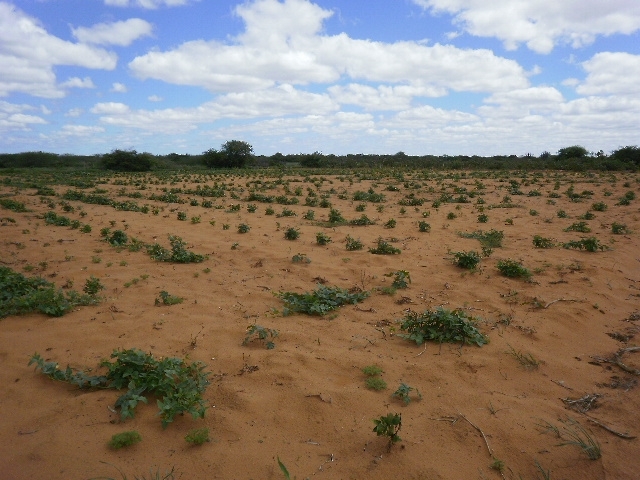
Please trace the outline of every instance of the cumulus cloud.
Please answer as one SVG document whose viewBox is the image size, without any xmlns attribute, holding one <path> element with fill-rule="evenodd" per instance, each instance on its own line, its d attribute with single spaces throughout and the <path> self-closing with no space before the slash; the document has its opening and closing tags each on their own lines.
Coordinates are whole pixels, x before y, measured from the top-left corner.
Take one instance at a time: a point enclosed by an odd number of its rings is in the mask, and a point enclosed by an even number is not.
<svg viewBox="0 0 640 480">
<path fill-rule="evenodd" d="M 169 51 L 154 51 L 138 57 L 129 63 L 129 68 L 140 79 L 152 78 L 175 84 L 200 86 L 217 93 L 263 90 L 279 83 L 297 85 L 330 83 L 346 77 L 358 82 L 401 83 L 405 85 L 416 85 L 430 96 L 444 94 L 443 90 L 476 91 L 495 91 L 529 86 L 526 73 L 517 62 L 496 56 L 489 50 L 460 49 L 449 45 L 428 46 L 417 42 L 387 43 L 354 39 L 345 34 L 327 35 L 322 33 L 323 22 L 334 13 L 305 0 L 258 0 L 238 6 L 234 12 L 245 22 L 245 31 L 231 42 L 197 40 L 184 43 Z"/>
<path fill-rule="evenodd" d="M 104 132 L 105 130 L 104 128 L 99 126 L 81 125 L 64 125 L 58 134 L 62 136 L 73 136 L 82 137 Z"/>
<path fill-rule="evenodd" d="M 128 90 L 125 84 L 117 82 L 114 82 L 111 89 L 110 90 L 111 92 L 120 93 L 126 93 Z"/>
<path fill-rule="evenodd" d="M 159 102 L 163 101 L 163 98 L 157 95 L 150 95 L 147 99 L 152 102 Z"/>
<path fill-rule="evenodd" d="M 117 56 L 111 52 L 85 44 L 69 42 L 49 34 L 38 22 L 9 3 L 0 2 L 0 65 L 2 65 L 2 74 L 0 78 L 0 96 L 6 96 L 13 92 L 20 92 L 35 96 L 49 98 L 60 98 L 65 96 L 65 89 L 56 84 L 54 67 L 59 65 L 76 66 L 93 69 L 113 70 L 116 66 Z"/>
<path fill-rule="evenodd" d="M 595 55 L 581 65 L 588 74 L 584 82 L 576 87 L 576 91 L 583 95 L 623 94 L 636 95 L 640 94 L 640 56 L 623 52 L 602 52 Z"/>
<path fill-rule="evenodd" d="M 104 3 L 109 6 L 124 7 L 138 7 L 148 9 L 155 9 L 164 6 L 170 7 L 183 6 L 200 0 L 105 0 Z"/>
<path fill-rule="evenodd" d="M 123 21 L 96 24 L 90 27 L 80 27 L 72 29 L 72 33 L 80 42 L 92 44 L 107 45 L 128 46 L 139 38 L 151 35 L 152 31 L 152 25 L 144 20 L 137 18 L 134 18 Z"/>
<path fill-rule="evenodd" d="M 86 77 L 82 79 L 78 77 L 71 77 L 66 81 L 60 84 L 60 86 L 70 88 L 95 88 L 93 82 L 90 77 Z"/>
<path fill-rule="evenodd" d="M 47 124 L 47 121 L 41 117 L 23 112 L 29 112 L 35 110 L 35 107 L 24 104 L 15 104 L 4 101 L 0 101 L 0 131 L 11 130 L 30 130 L 30 125 L 39 124 Z"/>
<path fill-rule="evenodd" d="M 598 35 L 629 34 L 640 30 L 640 2 L 632 0 L 499 0 L 495 1 L 477 0 L 412 0 L 416 4 L 437 13 L 453 14 L 455 24 L 471 35 L 497 38 L 503 41 L 506 49 L 515 49 L 521 44 L 526 44 L 529 49 L 539 53 L 549 53 L 558 43 L 569 44 L 575 48 L 590 44 Z"/>
</svg>

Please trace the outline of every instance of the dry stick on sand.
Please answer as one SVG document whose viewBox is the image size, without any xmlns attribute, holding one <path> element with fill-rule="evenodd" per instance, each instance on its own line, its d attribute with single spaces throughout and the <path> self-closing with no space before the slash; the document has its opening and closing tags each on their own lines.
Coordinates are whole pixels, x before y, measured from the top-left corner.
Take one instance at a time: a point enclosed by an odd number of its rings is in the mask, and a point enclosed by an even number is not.
<svg viewBox="0 0 640 480">
<path fill-rule="evenodd" d="M 486 436 L 484 432 L 476 425 L 470 421 L 467 417 L 460 413 L 458 413 L 459 417 L 463 418 L 465 420 L 475 429 L 480 433 L 484 440 L 487 447 L 489 453 L 491 457 L 495 459 L 495 456 L 490 446 Z M 500 471 L 501 478 L 505 478 L 503 473 L 501 472 Z"/>
<path fill-rule="evenodd" d="M 638 376 L 640 376 L 640 370 L 630 367 L 621 362 L 621 357 L 626 353 L 636 352 L 640 351 L 640 347 L 636 346 L 637 347 L 630 347 L 621 349 L 616 352 L 612 358 L 606 358 L 591 356 L 596 362 L 601 363 L 612 363 L 616 365 L 628 373 Z"/>
<path fill-rule="evenodd" d="M 582 413 L 588 420 L 592 422 L 611 433 L 621 438 L 626 439 L 635 439 L 636 437 L 635 435 L 631 435 L 624 433 L 623 433 L 616 431 L 585 413 Z"/>
<path fill-rule="evenodd" d="M 544 309 L 546 309 L 550 306 L 558 302 L 564 301 L 565 302 L 581 302 L 581 300 L 567 299 L 562 298 L 551 301 L 544 306 Z"/>
</svg>

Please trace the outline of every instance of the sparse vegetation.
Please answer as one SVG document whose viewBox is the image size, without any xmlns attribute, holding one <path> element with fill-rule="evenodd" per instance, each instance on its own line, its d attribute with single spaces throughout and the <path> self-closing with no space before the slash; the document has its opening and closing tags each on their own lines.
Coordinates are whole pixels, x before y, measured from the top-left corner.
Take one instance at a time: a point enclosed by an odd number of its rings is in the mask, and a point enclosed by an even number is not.
<svg viewBox="0 0 640 480">
<path fill-rule="evenodd" d="M 419 345 L 427 341 L 434 341 L 438 343 L 450 342 L 454 343 L 482 345 L 488 343 L 488 337 L 481 333 L 476 326 L 477 321 L 460 309 L 450 310 L 439 307 L 434 310 L 427 310 L 422 313 L 410 312 L 404 317 L 400 327 L 407 334 L 398 334 L 399 337 L 412 341 Z"/>
</svg>

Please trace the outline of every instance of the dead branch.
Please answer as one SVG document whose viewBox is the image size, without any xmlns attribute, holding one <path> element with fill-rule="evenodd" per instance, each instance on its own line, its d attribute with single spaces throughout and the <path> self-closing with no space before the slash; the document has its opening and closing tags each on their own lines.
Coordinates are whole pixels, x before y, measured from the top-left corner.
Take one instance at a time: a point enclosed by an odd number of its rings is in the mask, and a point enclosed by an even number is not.
<svg viewBox="0 0 640 480">
<path fill-rule="evenodd" d="M 621 438 L 628 439 L 635 439 L 636 437 L 635 435 L 631 435 L 624 433 L 619 432 L 611 428 L 590 416 L 584 413 L 583 414 L 588 420 L 592 422 L 611 433 Z"/>
<path fill-rule="evenodd" d="M 484 433 L 479 427 L 470 421 L 467 417 L 460 413 L 458 413 L 459 416 L 465 420 L 474 428 L 480 433 L 484 440 L 487 447 L 488 451 L 492 458 L 493 456 L 494 458 L 494 454 Z"/>
</svg>

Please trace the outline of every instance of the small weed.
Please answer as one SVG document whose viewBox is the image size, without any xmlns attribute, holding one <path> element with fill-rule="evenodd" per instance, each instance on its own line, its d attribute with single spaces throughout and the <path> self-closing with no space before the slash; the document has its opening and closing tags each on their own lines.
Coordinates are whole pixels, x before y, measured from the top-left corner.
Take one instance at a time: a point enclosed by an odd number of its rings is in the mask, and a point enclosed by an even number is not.
<svg viewBox="0 0 640 480">
<path fill-rule="evenodd" d="M 477 221 L 480 223 L 487 223 L 489 219 L 488 215 L 484 214 L 480 214 L 479 216 L 478 214 Z"/>
<path fill-rule="evenodd" d="M 446 217 L 448 220 L 452 220 L 457 218 L 457 215 L 453 212 L 449 212 Z"/>
<path fill-rule="evenodd" d="M 346 244 L 346 250 L 351 251 L 362 250 L 364 247 L 363 243 L 358 239 L 359 240 L 357 240 L 353 238 L 349 235 L 348 234 L 345 240 Z"/>
<path fill-rule="evenodd" d="M 410 393 L 411 391 L 415 390 L 418 397 L 421 400 L 422 396 L 418 390 L 404 383 L 401 383 L 397 390 L 392 394 L 392 398 L 397 398 L 403 401 L 406 406 L 411 402 Z"/>
<path fill-rule="evenodd" d="M 201 222 L 201 216 L 192 216 L 190 220 L 192 224 L 197 224 Z"/>
<path fill-rule="evenodd" d="M 468 251 L 466 252 L 453 252 L 454 262 L 458 267 L 470 270 L 474 270 L 478 265 L 482 257 L 475 251 Z"/>
<path fill-rule="evenodd" d="M 604 202 L 599 202 L 592 204 L 591 209 L 595 211 L 602 212 L 606 211 L 608 207 Z"/>
<path fill-rule="evenodd" d="M 92 263 L 97 264 L 101 263 L 102 260 L 101 257 L 97 256 L 92 256 Z"/>
<path fill-rule="evenodd" d="M 467 316 L 465 312 L 459 309 L 451 311 L 440 307 L 432 311 L 428 310 L 422 313 L 410 312 L 405 316 L 400 328 L 408 333 L 397 335 L 407 340 L 414 341 L 419 345 L 429 340 L 441 343 L 447 342 L 467 344 L 473 344 L 481 346 L 489 342 L 488 338 L 479 331 L 475 325 L 477 321 L 472 317 Z"/>
<path fill-rule="evenodd" d="M 155 299 L 155 306 L 167 305 L 167 306 L 179 304 L 185 300 L 181 297 L 171 295 L 167 292 L 163 290 L 159 293 L 159 297 Z"/>
<path fill-rule="evenodd" d="M 563 210 L 558 210 L 556 213 L 557 217 L 560 218 L 568 218 L 568 214 Z"/>
<path fill-rule="evenodd" d="M 524 354 L 520 351 L 516 351 L 511 345 L 508 345 L 509 349 L 510 349 L 507 353 L 512 356 L 517 360 L 520 365 L 526 369 L 535 369 L 539 367 L 540 363 L 531 353 Z"/>
<path fill-rule="evenodd" d="M 315 219 L 315 213 L 313 210 L 309 210 L 303 215 L 303 219 L 311 221 Z"/>
<path fill-rule="evenodd" d="M 379 391 L 383 390 L 387 388 L 387 384 L 382 378 L 375 376 L 371 377 L 368 377 L 365 381 L 365 386 L 369 389 L 377 391 Z"/>
<path fill-rule="evenodd" d="M 384 373 L 383 369 L 377 365 L 369 365 L 367 366 L 362 368 L 362 372 L 367 376 L 371 377 L 373 376 L 377 376 L 383 373 Z"/>
<path fill-rule="evenodd" d="M 618 222 L 613 222 L 611 229 L 613 234 L 617 234 L 617 235 L 630 233 L 630 231 L 627 227 L 626 224 L 616 223 Z"/>
<path fill-rule="evenodd" d="M 494 461 L 490 464 L 490 468 L 497 471 L 501 473 L 505 470 L 505 465 L 503 461 L 498 459 L 494 457 L 493 460 Z"/>
<path fill-rule="evenodd" d="M 563 230 L 563 231 L 568 232 L 572 231 L 574 232 L 587 233 L 591 232 L 591 230 L 587 223 L 583 221 L 579 222 L 576 222 L 571 225 Z"/>
<path fill-rule="evenodd" d="M 141 435 L 136 431 L 126 431 L 121 433 L 113 435 L 109 443 L 110 447 L 115 450 L 133 445 L 140 442 L 142 439 Z"/>
<path fill-rule="evenodd" d="M 173 235 L 168 236 L 171 247 L 171 251 L 156 243 L 152 245 L 147 245 L 147 252 L 153 260 L 164 262 L 185 263 L 199 263 L 204 261 L 207 257 L 204 255 L 196 254 L 186 249 L 186 243 L 180 237 Z"/>
<path fill-rule="evenodd" d="M 268 328 L 255 324 L 247 326 L 245 337 L 242 344 L 245 345 L 255 340 L 258 340 L 264 343 L 267 349 L 271 349 L 275 348 L 275 344 L 272 340 L 277 337 L 279 333 L 277 330 Z"/>
<path fill-rule="evenodd" d="M 186 212 L 180 211 L 177 214 L 177 219 L 181 221 L 186 221 L 187 217 L 187 216 Z"/>
<path fill-rule="evenodd" d="M 377 241 L 377 244 L 375 248 L 369 248 L 369 252 L 373 254 L 384 255 L 390 255 L 401 254 L 401 249 L 394 247 L 389 243 L 384 241 L 380 236 Z"/>
<path fill-rule="evenodd" d="M 326 245 L 332 242 L 332 238 L 322 232 L 318 232 L 316 235 L 316 241 L 318 245 Z"/>
<path fill-rule="evenodd" d="M 536 210 L 532 209 L 529 210 L 529 215 L 532 216 L 538 216 L 539 214 L 540 213 Z"/>
<path fill-rule="evenodd" d="M 295 263 L 304 263 L 308 264 L 312 262 L 311 261 L 307 256 L 306 254 L 302 253 L 298 253 L 292 257 L 292 262 Z"/>
<path fill-rule="evenodd" d="M 223 224 L 223 230 L 229 230 L 230 228 L 230 224 Z"/>
<path fill-rule="evenodd" d="M 100 281 L 97 277 L 91 276 L 86 282 L 82 290 L 88 295 L 92 297 L 96 297 L 98 293 L 106 288 Z"/>
<path fill-rule="evenodd" d="M 584 237 L 579 240 L 575 240 L 567 242 L 562 244 L 563 248 L 570 249 L 574 249 L 585 250 L 589 252 L 596 252 L 599 250 L 603 251 L 607 249 L 607 245 L 602 245 L 599 240 L 595 237 L 590 237 L 586 238 Z"/>
<path fill-rule="evenodd" d="M 350 293 L 348 290 L 337 287 L 327 287 L 323 285 L 319 285 L 315 291 L 301 294 L 290 292 L 282 292 L 274 293 L 275 296 L 283 300 L 286 306 L 283 310 L 283 315 L 286 316 L 295 313 L 303 313 L 311 315 L 323 315 L 346 304 L 356 304 L 362 301 L 369 296 L 369 292 L 360 292 Z"/>
<path fill-rule="evenodd" d="M 373 420 L 375 426 L 373 430 L 378 436 L 383 436 L 388 438 L 388 442 L 387 451 L 390 451 L 393 444 L 401 441 L 399 434 L 402 424 L 401 414 L 392 414 L 391 413 Z"/>
<path fill-rule="evenodd" d="M 185 441 L 193 445 L 201 445 L 207 442 L 210 442 L 209 433 L 209 428 L 200 428 L 198 429 L 193 429 L 189 431 L 185 437 Z"/>
<path fill-rule="evenodd" d="M 267 207 L 265 211 L 265 215 L 273 215 L 275 214 L 275 210 L 273 208 L 269 207 Z"/>
<path fill-rule="evenodd" d="M 533 238 L 533 243 L 534 247 L 544 249 L 553 248 L 555 244 L 552 239 L 546 238 L 543 237 L 539 235 L 535 235 Z"/>
<path fill-rule="evenodd" d="M 395 228 L 397 223 L 395 219 L 391 218 L 383 225 L 385 229 L 386 228 L 391 229 L 391 228 Z"/>
<path fill-rule="evenodd" d="M 503 232 L 492 229 L 491 231 L 485 232 L 481 230 L 471 233 L 459 233 L 459 236 L 466 238 L 471 238 L 479 240 L 481 245 L 486 247 L 493 248 L 501 247 L 504 236 Z"/>
<path fill-rule="evenodd" d="M 337 209 L 335 209 L 331 208 L 330 210 L 328 219 L 329 223 L 334 224 L 341 224 L 346 223 L 346 220 Z"/>
<path fill-rule="evenodd" d="M 529 279 L 531 276 L 531 272 L 520 263 L 514 260 L 509 259 L 505 260 L 500 260 L 497 264 L 498 269 L 502 275 L 511 278 L 520 278 Z"/>
<path fill-rule="evenodd" d="M 391 287 L 395 289 L 406 289 L 411 282 L 411 280 L 409 272 L 405 270 L 401 270 L 389 273 L 384 275 L 387 277 L 394 277 Z"/>
<path fill-rule="evenodd" d="M 238 233 L 246 233 L 250 231 L 251 227 L 248 225 L 244 223 L 241 223 L 238 227 Z"/>
<path fill-rule="evenodd" d="M 419 231 L 422 232 L 430 232 L 431 229 L 430 224 L 424 221 L 419 221 L 418 223 Z"/>
<path fill-rule="evenodd" d="M 286 229 L 284 234 L 284 238 L 292 241 L 298 239 L 300 235 L 300 231 L 293 227 L 291 227 Z"/>
</svg>

